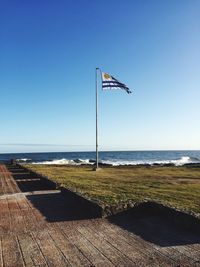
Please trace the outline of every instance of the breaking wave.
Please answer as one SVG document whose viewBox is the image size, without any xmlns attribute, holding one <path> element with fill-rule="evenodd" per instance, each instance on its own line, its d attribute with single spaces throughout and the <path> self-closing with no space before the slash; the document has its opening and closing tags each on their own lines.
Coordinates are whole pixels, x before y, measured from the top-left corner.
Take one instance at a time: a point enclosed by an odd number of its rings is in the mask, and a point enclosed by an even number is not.
<svg viewBox="0 0 200 267">
<path fill-rule="evenodd" d="M 21 158 L 16 160 L 16 161 L 20 163 L 21 162 L 28 162 L 32 160 L 28 158 Z"/>
<path fill-rule="evenodd" d="M 108 160 L 102 161 L 102 163 L 107 164 L 114 165 L 112 166 L 129 165 L 165 165 L 172 164 L 176 166 L 184 166 L 182 165 L 189 164 L 200 163 L 200 159 L 192 157 L 184 156 L 179 159 L 175 160 L 144 160 L 126 161 L 115 161 L 115 162 Z"/>
<path fill-rule="evenodd" d="M 167 160 L 118 160 L 113 159 L 105 160 L 101 160 L 100 163 L 107 165 L 116 166 L 135 165 L 166 165 L 171 164 L 175 166 L 182 166 L 186 164 L 191 164 L 200 163 L 200 159 L 194 157 L 184 156 L 179 159 Z M 63 158 L 63 159 L 46 160 L 44 161 L 36 162 L 32 162 L 32 164 L 41 164 L 46 165 L 44 164 L 51 165 L 92 165 L 96 162 L 95 161 L 91 159 L 68 159 Z M 25 161 L 29 159 L 21 159 L 21 161 L 27 162 Z"/>
<path fill-rule="evenodd" d="M 188 164 L 200 163 L 200 159 L 199 158 L 184 156 L 185 157 L 181 157 L 181 159 L 172 161 L 172 163 L 173 163 L 177 166 Z"/>
<path fill-rule="evenodd" d="M 90 165 L 94 164 L 94 162 L 90 162 L 90 160 L 88 159 L 79 159 L 71 160 L 73 159 L 68 159 L 62 158 L 64 159 L 57 159 L 45 161 L 36 162 L 32 162 L 32 164 L 41 164 L 46 165 L 44 164 L 49 165 L 87 165 L 91 164 Z"/>
</svg>

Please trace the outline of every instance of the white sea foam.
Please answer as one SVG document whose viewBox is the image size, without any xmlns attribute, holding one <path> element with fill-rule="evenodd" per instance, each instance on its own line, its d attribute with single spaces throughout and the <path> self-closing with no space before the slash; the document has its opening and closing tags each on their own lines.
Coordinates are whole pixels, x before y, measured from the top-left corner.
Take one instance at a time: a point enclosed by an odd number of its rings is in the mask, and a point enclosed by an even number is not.
<svg viewBox="0 0 200 267">
<path fill-rule="evenodd" d="M 81 159 L 71 160 L 63 158 L 64 159 L 57 159 L 46 161 L 36 162 L 32 162 L 32 164 L 41 164 L 46 165 L 44 164 L 49 165 L 81 165 L 86 164 L 90 165 L 94 163 L 91 163 L 89 159 Z"/>
<path fill-rule="evenodd" d="M 182 166 L 186 164 L 189 164 L 200 163 L 200 159 L 186 156 L 184 156 L 179 159 L 175 160 L 141 160 L 129 161 L 121 160 L 117 161 L 105 160 L 100 161 L 104 164 L 108 164 L 113 166 L 130 165 L 144 165 L 149 164 L 147 165 L 160 164 L 158 165 L 172 164 L 176 166 Z"/>
<path fill-rule="evenodd" d="M 21 158 L 16 160 L 18 162 L 24 162 L 32 160 L 28 158 Z"/>
<path fill-rule="evenodd" d="M 182 157 L 180 158 L 182 159 L 172 161 L 173 164 L 174 162 L 174 165 L 179 166 L 183 166 L 181 165 L 196 163 L 200 163 L 200 159 L 192 157 L 184 156 Z"/>
<path fill-rule="evenodd" d="M 157 161 L 154 163 L 161 164 L 174 164 L 176 166 L 182 166 L 186 164 L 189 164 L 200 163 L 200 160 L 197 158 L 195 158 L 187 156 L 184 156 L 179 159 L 175 160 L 171 160 Z"/>
<path fill-rule="evenodd" d="M 116 166 L 135 165 L 147 165 L 145 164 L 152 165 L 157 164 L 161 165 L 172 164 L 176 166 L 182 166 L 186 164 L 200 163 L 200 159 L 192 157 L 186 156 L 184 156 L 179 159 L 171 160 L 123 160 L 102 160 L 99 162 L 108 165 Z M 32 162 L 32 164 L 41 164 L 46 165 L 44 164 L 51 165 L 93 165 L 95 162 L 89 159 L 77 159 L 71 160 L 73 159 L 68 159 L 62 158 L 64 159 L 57 159 L 44 161 L 36 162 Z"/>
<path fill-rule="evenodd" d="M 77 159 L 72 161 L 76 162 L 74 163 L 85 164 L 92 164 L 90 161 L 90 159 Z"/>
</svg>

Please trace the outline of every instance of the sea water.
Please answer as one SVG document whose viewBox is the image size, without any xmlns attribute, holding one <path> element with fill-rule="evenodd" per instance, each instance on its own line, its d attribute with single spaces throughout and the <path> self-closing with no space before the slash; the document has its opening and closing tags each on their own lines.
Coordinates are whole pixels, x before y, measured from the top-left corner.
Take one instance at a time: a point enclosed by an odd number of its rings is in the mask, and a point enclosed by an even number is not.
<svg viewBox="0 0 200 267">
<path fill-rule="evenodd" d="M 187 164 L 200 163 L 200 150 L 193 151 L 185 150 L 187 151 L 180 150 L 182 151 L 107 151 L 99 152 L 99 162 L 106 164 L 110 164 L 114 166 L 123 165 L 127 165 L 150 164 L 150 165 L 157 164 L 173 164 L 176 166 L 181 166 Z M 68 164 L 73 165 L 90 164 L 94 164 L 95 158 L 95 152 L 53 152 L 51 153 L 28 153 L 6 154 L 0 154 L 0 160 L 8 160 L 13 159 L 21 163 L 42 164 Z"/>
</svg>

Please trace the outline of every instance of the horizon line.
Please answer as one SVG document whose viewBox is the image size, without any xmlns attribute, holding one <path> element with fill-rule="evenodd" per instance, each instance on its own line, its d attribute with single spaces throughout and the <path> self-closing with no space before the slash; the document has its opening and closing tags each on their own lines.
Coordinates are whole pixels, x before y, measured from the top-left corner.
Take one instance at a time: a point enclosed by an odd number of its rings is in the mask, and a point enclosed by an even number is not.
<svg viewBox="0 0 200 267">
<path fill-rule="evenodd" d="M 149 149 L 145 150 L 141 149 L 143 150 L 101 150 L 98 152 L 152 152 L 156 151 L 160 152 L 175 151 L 200 151 L 200 149 Z M 90 150 L 92 151 L 53 151 L 49 152 L 45 151 L 41 152 L 8 152 L 0 153 L 0 155 L 9 154 L 29 154 L 46 153 L 93 153 L 97 152 L 94 150 Z"/>
</svg>

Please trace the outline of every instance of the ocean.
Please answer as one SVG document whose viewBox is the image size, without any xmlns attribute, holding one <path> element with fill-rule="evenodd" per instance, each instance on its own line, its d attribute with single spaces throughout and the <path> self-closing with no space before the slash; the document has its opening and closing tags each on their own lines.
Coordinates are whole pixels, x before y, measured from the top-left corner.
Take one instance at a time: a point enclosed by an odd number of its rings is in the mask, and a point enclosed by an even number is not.
<svg viewBox="0 0 200 267">
<path fill-rule="evenodd" d="M 185 164 L 200 163 L 200 150 L 191 151 L 187 150 L 188 151 L 105 151 L 99 153 L 99 162 L 106 164 L 110 164 L 114 166 L 123 165 L 127 165 L 150 164 L 150 165 L 157 164 L 173 164 L 176 166 L 181 166 Z M 0 161 L 4 161 L 8 160 L 13 159 L 20 163 L 43 164 L 68 164 L 73 165 L 90 164 L 94 164 L 95 158 L 95 152 L 53 152 L 49 153 L 27 153 L 5 154 L 0 154 Z"/>
</svg>

